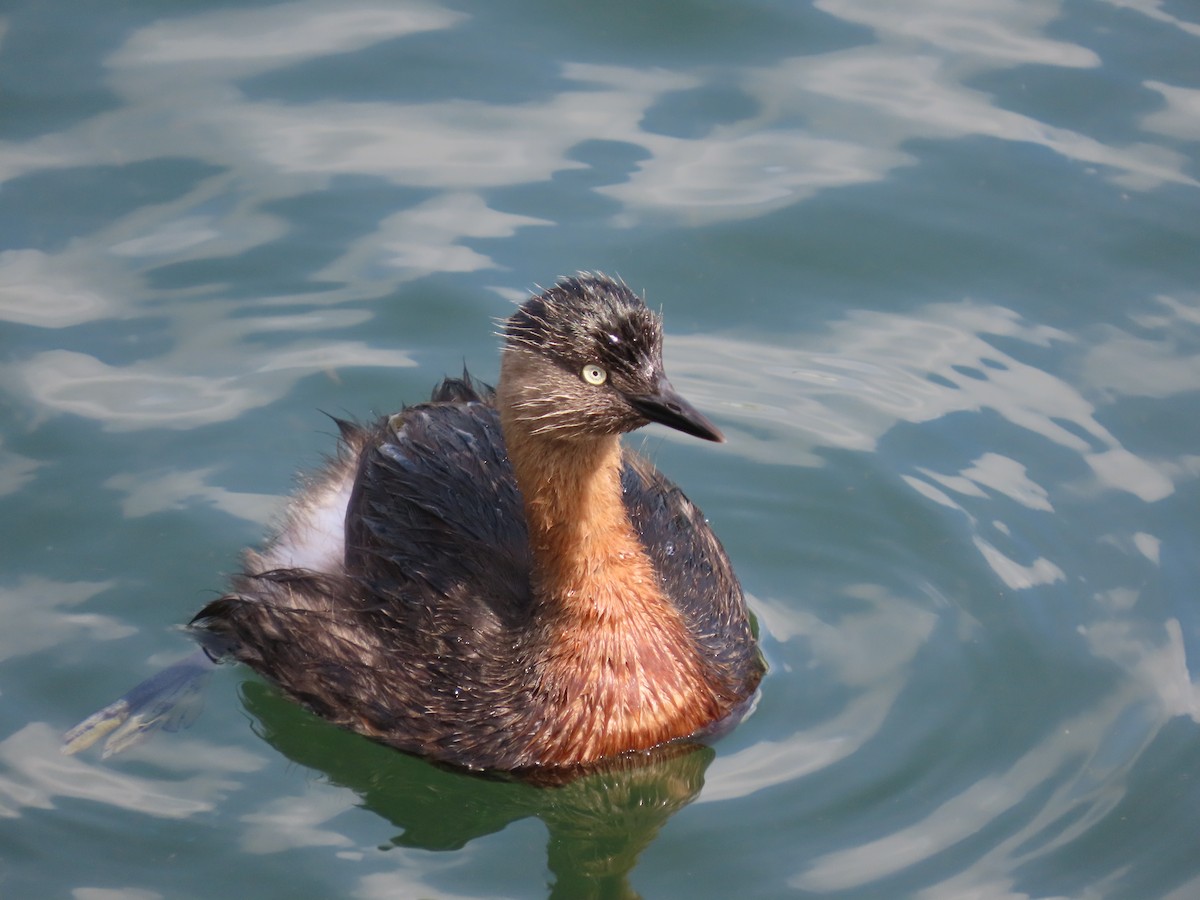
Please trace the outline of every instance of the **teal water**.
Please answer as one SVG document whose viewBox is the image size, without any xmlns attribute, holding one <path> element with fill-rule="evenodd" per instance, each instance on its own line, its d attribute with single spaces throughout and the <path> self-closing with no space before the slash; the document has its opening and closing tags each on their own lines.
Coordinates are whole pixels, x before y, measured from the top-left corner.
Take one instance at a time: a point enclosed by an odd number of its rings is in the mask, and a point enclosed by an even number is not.
<svg viewBox="0 0 1200 900">
<path fill-rule="evenodd" d="M 221 897 L 644 897 L 1200 898 L 1200 157 L 1200 11 L 1170 0 L 926 2 L 535 3 L 36 4 L 25 0 L 0 9 L 0 897 L 88 900 Z M 258 539 L 302 470 L 333 446 L 326 412 L 362 417 L 420 399 L 445 372 L 497 373 L 492 322 L 536 284 L 582 268 L 618 273 L 665 312 L 671 377 L 730 437 L 720 448 L 652 429 L 633 437 L 708 513 L 753 600 L 771 667 L 754 714 L 710 751 L 560 789 L 489 782 L 439 770 L 317 723 L 237 667 L 219 669 L 198 722 L 113 759 L 59 754 L 60 732 L 192 647 L 176 627 L 219 590 L 241 547 Z"/>
</svg>

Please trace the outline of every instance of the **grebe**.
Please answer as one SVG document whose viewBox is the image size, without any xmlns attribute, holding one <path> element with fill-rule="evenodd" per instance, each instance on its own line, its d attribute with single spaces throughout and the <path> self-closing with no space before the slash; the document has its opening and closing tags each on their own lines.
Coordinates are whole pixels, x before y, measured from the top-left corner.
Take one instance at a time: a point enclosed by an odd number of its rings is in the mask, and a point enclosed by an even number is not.
<svg viewBox="0 0 1200 900">
<path fill-rule="evenodd" d="M 621 447 L 619 436 L 654 421 L 710 441 L 724 440 L 717 428 L 674 390 L 663 373 L 661 320 L 621 282 L 587 273 L 564 279 L 526 302 L 505 322 L 500 378 L 495 391 L 469 378 L 447 378 L 430 399 L 367 427 L 341 422 L 338 453 L 291 503 L 279 533 L 260 551 L 248 551 L 230 592 L 205 606 L 189 625 L 211 656 L 240 659 L 318 715 L 401 750 L 472 769 L 511 770 L 577 766 L 709 731 L 744 709 L 764 673 L 742 592 L 725 553 L 699 510 L 648 462 Z M 104 711 L 66 735 L 69 752 L 86 745 L 117 725 L 95 721 Z"/>
</svg>

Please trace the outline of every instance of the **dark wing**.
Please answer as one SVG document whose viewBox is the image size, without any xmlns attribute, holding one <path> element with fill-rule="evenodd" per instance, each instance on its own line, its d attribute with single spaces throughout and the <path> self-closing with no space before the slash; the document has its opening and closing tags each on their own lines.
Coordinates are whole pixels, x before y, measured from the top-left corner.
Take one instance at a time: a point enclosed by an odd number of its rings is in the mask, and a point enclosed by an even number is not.
<svg viewBox="0 0 1200 900">
<path fill-rule="evenodd" d="M 464 378 L 443 382 L 431 402 L 404 410 L 353 438 L 360 451 L 356 483 L 347 508 L 345 572 L 334 577 L 298 570 L 251 573 L 234 579 L 234 591 L 205 607 L 193 622 L 202 641 L 249 664 L 321 716 L 407 750 L 469 765 L 485 754 L 503 762 L 503 737 L 513 731 L 512 632 L 528 616 L 530 559 L 523 511 L 489 391 Z M 464 720 L 478 725 L 463 734 Z"/>
<path fill-rule="evenodd" d="M 529 611 L 531 562 L 522 505 L 500 429 L 499 417 L 489 398 L 466 399 L 463 382 L 448 380 L 438 392 L 453 400 L 412 407 L 382 423 L 363 452 L 346 519 L 346 574 L 359 582 L 379 612 L 440 633 L 463 629 L 461 640 L 485 640 L 499 628 L 520 624 Z"/>
<path fill-rule="evenodd" d="M 725 552 L 699 508 L 686 497 L 681 490 L 639 455 L 626 451 L 622 480 L 625 502 L 633 524 L 660 577 L 665 591 L 683 614 L 699 647 L 722 675 L 742 692 L 757 683 L 764 669 L 750 627 L 744 595 Z"/>
</svg>

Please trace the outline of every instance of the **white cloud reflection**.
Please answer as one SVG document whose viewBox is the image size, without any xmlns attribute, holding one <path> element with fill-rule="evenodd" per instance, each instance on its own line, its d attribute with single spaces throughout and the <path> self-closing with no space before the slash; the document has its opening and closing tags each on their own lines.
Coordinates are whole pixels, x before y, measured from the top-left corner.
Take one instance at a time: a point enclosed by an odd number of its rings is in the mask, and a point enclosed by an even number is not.
<svg viewBox="0 0 1200 900">
<path fill-rule="evenodd" d="M 163 896 L 160 892 L 129 887 L 115 888 L 78 887 L 73 889 L 71 895 L 74 900 L 160 900 Z"/>
<path fill-rule="evenodd" d="M 96 276 L 96 271 L 68 264 L 62 259 L 35 249 L 0 251 L 0 320 L 45 328 L 61 328 L 115 316 L 120 307 L 113 299 L 99 292 L 92 286 Z M 123 280 L 118 270 L 110 264 L 105 278 L 118 282 Z"/>
<path fill-rule="evenodd" d="M 1151 336 L 1134 336 L 1112 326 L 1096 327 L 1097 338 L 1089 347 L 1081 362 L 1080 373 L 1083 383 L 1106 398 L 1121 397 L 1163 398 L 1200 387 L 1200 352 L 1196 350 L 1200 336 L 1200 296 L 1184 300 L 1164 296 L 1155 298 L 1155 304 L 1137 317 L 1137 323 L 1143 331 L 1151 331 Z"/>
<path fill-rule="evenodd" d="M 1043 36 L 1041 32 L 1059 17 L 1062 3 L 1042 0 L 911 0 L 902 5 L 882 6 L 869 0 L 817 0 L 814 6 L 836 17 L 869 27 L 884 40 L 909 42 L 927 49 L 965 56 L 977 67 L 982 62 L 1009 65 L 1036 64 L 1072 67 L 1094 67 L 1101 63 L 1095 53 L 1083 47 Z"/>
<path fill-rule="evenodd" d="M 1035 558 L 1029 565 L 1024 565 L 1004 554 L 991 543 L 977 534 L 971 539 L 989 566 L 1007 587 L 1014 590 L 1027 589 L 1065 580 L 1066 576 L 1062 569 L 1044 557 Z"/>
<path fill-rule="evenodd" d="M 104 482 L 104 487 L 123 492 L 122 509 L 126 518 L 135 518 L 169 510 L 184 508 L 194 502 L 205 503 L 232 516 L 259 524 L 266 524 L 280 511 L 283 501 L 275 495 L 231 491 L 209 483 L 211 477 L 217 470 L 215 466 L 201 469 L 181 471 L 125 473 L 113 476 Z"/>
<path fill-rule="evenodd" d="M 112 640 L 128 636 L 137 630 L 111 617 L 93 613 L 74 612 L 74 608 L 112 586 L 112 582 L 63 582 L 30 575 L 15 584 L 0 586 L 0 619 L 5 625 L 0 631 L 0 661 L 36 653 L 66 641 L 85 637 L 91 640 Z"/>
<path fill-rule="evenodd" d="M 108 62 L 114 68 L 121 69 L 163 65 L 175 67 L 211 66 L 213 73 L 223 78 L 243 77 L 318 56 L 351 52 L 385 41 L 424 31 L 449 28 L 466 16 L 433 4 L 410 1 L 398 4 L 348 4 L 336 7 L 318 0 L 304 0 L 248 10 L 225 9 L 182 18 L 171 18 L 138 30 Z"/>
<path fill-rule="evenodd" d="M 33 479 L 35 473 L 44 463 L 26 457 L 4 448 L 0 441 L 0 497 L 16 492 Z"/>
<path fill-rule="evenodd" d="M 1147 627 L 1126 619 L 1094 622 L 1082 629 L 1095 655 L 1114 661 L 1130 675 L 1156 701 L 1163 719 L 1184 715 L 1200 725 L 1200 685 L 1192 679 L 1180 622 L 1172 617 L 1162 625 L 1167 639 L 1159 642 L 1154 634 L 1145 634 Z"/>
<path fill-rule="evenodd" d="M 911 156 L 893 149 L 879 149 L 796 130 L 767 130 L 745 124 L 717 129 L 703 141 L 641 135 L 636 142 L 653 153 L 626 182 L 599 188 L 599 192 L 622 202 L 626 211 L 617 216 L 617 224 L 637 222 L 637 213 L 680 218 L 692 224 L 757 216 L 799 202 L 823 189 L 879 180 L 892 168 L 912 161 Z"/>
<path fill-rule="evenodd" d="M 184 374 L 172 368 L 175 358 L 113 367 L 87 354 L 64 350 L 47 351 L 34 356 L 19 369 L 27 391 L 43 409 L 70 413 L 99 421 L 109 430 L 122 431 L 153 427 L 186 429 L 236 418 L 243 413 L 265 405 L 286 394 L 298 380 L 311 373 L 360 366 L 411 366 L 416 364 L 405 352 L 370 347 L 362 342 L 334 341 L 308 344 L 267 352 L 260 361 L 240 359 L 232 367 L 232 374 Z M 211 360 L 205 371 L 212 371 Z"/>
<path fill-rule="evenodd" d="M 412 208 L 398 212 L 384 219 L 374 234 L 355 243 L 347 253 L 313 277 L 346 282 L 367 277 L 376 267 L 386 267 L 390 279 L 398 269 L 407 278 L 415 278 L 438 272 L 470 272 L 495 267 L 490 258 L 459 243 L 462 237 L 504 238 L 512 236 L 522 227 L 553 225 L 550 221 L 500 212 L 490 209 L 477 194 L 470 193 L 447 193 Z"/>
<path fill-rule="evenodd" d="M 1046 489 L 1029 478 L 1026 467 L 1015 460 L 995 453 L 985 453 L 962 472 L 962 476 L 972 482 L 1004 495 L 1028 508 L 1047 512 L 1053 512 Z"/>
<path fill-rule="evenodd" d="M 480 893 L 465 894 L 457 891 L 451 892 L 440 886 L 433 886 L 436 879 L 429 876 L 454 868 L 465 868 L 470 864 L 462 859 L 449 863 L 450 854 L 444 854 L 442 859 L 431 859 L 427 856 L 422 856 L 419 867 L 413 864 L 402 848 L 393 850 L 389 857 L 400 856 L 399 862 L 392 871 L 374 873 L 363 876 L 354 890 L 352 896 L 361 900 L 406 900 L 417 897 L 437 897 L 443 900 L 484 900 L 496 896 L 490 889 Z M 470 856 L 471 847 L 456 852 L 455 857 Z"/>
<path fill-rule="evenodd" d="M 1200 37 L 1200 23 L 1193 22 L 1178 18 L 1164 10 L 1162 0 L 1106 0 L 1109 4 L 1115 7 L 1134 10 L 1155 21 L 1172 25 L 1189 34 Z"/>
<path fill-rule="evenodd" d="M 213 218 L 204 216 L 187 216 L 168 223 L 152 232 L 118 241 L 109 248 L 110 252 L 119 256 L 133 257 L 178 256 L 184 251 L 213 242 L 221 238 L 221 234 L 213 225 Z"/>
<path fill-rule="evenodd" d="M 1200 89 L 1175 86 L 1155 81 L 1146 81 L 1145 85 L 1163 96 L 1167 106 L 1146 116 L 1141 124 L 1146 130 L 1189 141 L 1200 141 Z"/>
<path fill-rule="evenodd" d="M 241 838 L 241 847 L 248 853 L 265 854 L 312 847 L 350 847 L 354 844 L 347 836 L 333 829 L 319 827 L 353 807 L 347 796 L 349 792 L 342 789 L 335 790 L 324 785 L 310 785 L 303 796 L 278 798 L 268 801 L 259 811 L 240 817 L 246 827 Z"/>
<path fill-rule="evenodd" d="M 264 759 L 229 747 L 215 747 L 176 735 L 160 756 L 145 756 L 155 751 L 139 749 L 138 755 L 157 762 L 171 761 L 190 775 L 180 779 L 157 779 L 126 774 L 106 764 L 93 764 L 80 757 L 61 754 L 61 736 L 45 723 L 30 723 L 0 743 L 0 818 L 19 817 L 22 809 L 53 809 L 57 798 L 84 799 L 159 818 L 178 819 L 212 810 L 221 798 L 241 785 L 230 776 L 254 772 L 263 766 Z"/>
</svg>

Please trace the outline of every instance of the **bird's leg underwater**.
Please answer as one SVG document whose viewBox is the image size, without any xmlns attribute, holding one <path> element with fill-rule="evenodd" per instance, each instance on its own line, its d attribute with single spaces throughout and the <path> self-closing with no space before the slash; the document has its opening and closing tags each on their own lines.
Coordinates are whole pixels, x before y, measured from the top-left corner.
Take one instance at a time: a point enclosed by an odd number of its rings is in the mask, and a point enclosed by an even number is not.
<svg viewBox="0 0 1200 900">
<path fill-rule="evenodd" d="M 171 665 L 142 682 L 114 702 L 93 714 L 66 732 L 63 737 L 62 753 L 74 754 L 105 738 L 102 756 L 106 758 L 129 749 L 145 740 L 158 730 L 174 732 L 190 726 L 203 710 L 203 692 L 217 663 L 205 650 L 200 649 L 187 657 Z"/>
</svg>

